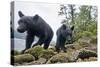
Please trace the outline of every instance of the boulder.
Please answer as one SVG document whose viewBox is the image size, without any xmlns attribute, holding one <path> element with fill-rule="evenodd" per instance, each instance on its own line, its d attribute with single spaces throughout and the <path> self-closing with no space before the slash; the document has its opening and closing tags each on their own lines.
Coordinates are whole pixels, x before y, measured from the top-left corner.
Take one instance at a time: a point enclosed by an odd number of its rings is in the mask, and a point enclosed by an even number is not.
<svg viewBox="0 0 100 67">
<path fill-rule="evenodd" d="M 44 58 L 39 58 L 38 60 L 30 62 L 31 63 L 27 63 L 27 65 L 31 65 L 36 64 L 34 65 L 41 64 L 45 64 L 47 60 Z"/>
<path fill-rule="evenodd" d="M 87 37 L 83 37 L 79 39 L 78 42 L 80 45 L 80 46 L 84 47 L 88 47 L 88 46 L 92 44 L 90 44 L 91 38 Z"/>
<path fill-rule="evenodd" d="M 44 49 L 40 46 L 35 46 L 35 47 L 27 49 L 24 53 L 27 54 L 28 53 L 34 56 L 36 60 L 37 60 L 42 53 L 43 53 Z"/>
<path fill-rule="evenodd" d="M 35 60 L 35 57 L 30 54 L 21 54 L 23 55 L 18 55 L 14 56 L 14 63 L 20 63 L 21 64 L 25 62 L 30 62 Z"/>
<path fill-rule="evenodd" d="M 97 53 L 93 51 L 89 50 L 83 50 L 85 49 L 81 50 L 80 51 L 78 57 L 79 58 L 83 59 L 91 57 L 97 57 Z"/>
<path fill-rule="evenodd" d="M 74 50 L 78 50 L 82 48 L 82 46 L 77 42 L 72 43 L 74 44 L 68 44 L 64 46 L 68 49 L 69 48 Z"/>
<path fill-rule="evenodd" d="M 72 56 L 70 58 L 70 62 L 76 62 L 79 58 L 83 60 L 85 59 L 89 59 L 91 57 L 97 57 L 97 53 L 93 51 L 84 49 L 79 49 L 81 50 L 77 50 L 73 52 L 72 51 Z"/>
<path fill-rule="evenodd" d="M 66 53 L 60 53 L 56 55 L 55 55 L 48 60 L 47 63 L 47 64 L 56 63 L 64 63 L 69 62 L 69 59 Z"/>
<path fill-rule="evenodd" d="M 95 44 L 97 44 L 97 37 L 96 36 L 92 36 L 90 42 L 90 43 Z"/>
</svg>

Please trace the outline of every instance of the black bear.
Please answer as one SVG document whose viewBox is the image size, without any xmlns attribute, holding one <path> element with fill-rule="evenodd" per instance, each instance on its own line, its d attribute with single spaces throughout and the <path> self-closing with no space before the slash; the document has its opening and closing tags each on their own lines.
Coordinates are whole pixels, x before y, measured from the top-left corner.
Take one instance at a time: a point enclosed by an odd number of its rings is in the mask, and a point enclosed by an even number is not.
<svg viewBox="0 0 100 67">
<path fill-rule="evenodd" d="M 37 46 L 35 45 L 40 45 L 44 44 L 44 49 L 47 49 L 48 48 L 53 36 L 53 31 L 51 27 L 50 28 L 49 24 L 46 23 L 40 16 L 36 14 L 35 16 L 26 16 L 20 11 L 19 10 L 18 14 L 20 18 L 18 22 L 19 26 L 17 29 L 18 32 L 22 33 L 26 31 L 27 31 L 26 42 L 26 47 L 24 51 L 29 48 L 31 48 L 32 42 L 34 41 L 34 37 L 37 36 L 39 38 L 38 42 L 33 45 L 32 47 Z"/>
<path fill-rule="evenodd" d="M 56 46 L 56 50 L 58 53 L 60 49 L 64 51 L 65 53 L 66 51 L 65 45 L 66 41 L 70 44 L 72 43 L 72 32 L 74 28 L 74 26 L 73 26 L 70 28 L 64 24 L 57 30 L 56 34 L 57 36 L 56 44 L 55 48 Z"/>
</svg>

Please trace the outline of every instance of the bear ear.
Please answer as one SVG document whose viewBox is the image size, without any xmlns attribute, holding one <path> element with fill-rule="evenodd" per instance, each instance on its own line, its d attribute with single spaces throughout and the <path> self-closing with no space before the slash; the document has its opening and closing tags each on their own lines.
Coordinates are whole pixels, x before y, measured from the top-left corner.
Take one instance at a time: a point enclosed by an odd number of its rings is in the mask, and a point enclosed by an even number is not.
<svg viewBox="0 0 100 67">
<path fill-rule="evenodd" d="M 64 24 L 62 25 L 63 29 L 66 29 L 66 25 Z"/>
<path fill-rule="evenodd" d="M 74 26 L 73 27 L 72 25 L 71 30 L 74 30 Z"/>
<path fill-rule="evenodd" d="M 18 13 L 19 17 L 23 17 L 25 15 L 20 11 L 18 11 Z"/>
<path fill-rule="evenodd" d="M 37 13 L 33 18 L 33 20 L 37 21 L 39 17 L 39 15 Z"/>
</svg>

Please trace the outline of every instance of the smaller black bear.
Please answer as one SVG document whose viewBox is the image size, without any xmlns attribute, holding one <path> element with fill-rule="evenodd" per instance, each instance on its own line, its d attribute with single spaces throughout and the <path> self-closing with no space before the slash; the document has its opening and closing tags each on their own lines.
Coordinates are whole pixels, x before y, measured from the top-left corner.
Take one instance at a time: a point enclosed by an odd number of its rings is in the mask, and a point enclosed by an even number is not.
<svg viewBox="0 0 100 67">
<path fill-rule="evenodd" d="M 57 30 L 56 34 L 57 36 L 56 44 L 55 48 L 56 46 L 56 51 L 59 52 L 60 50 L 60 49 L 64 51 L 65 53 L 66 51 L 65 44 L 67 40 L 70 45 L 72 42 L 72 32 L 74 28 L 74 26 L 73 26 L 70 28 L 64 24 Z"/>
<path fill-rule="evenodd" d="M 36 35 L 39 39 L 38 42 L 33 45 L 33 47 L 37 45 L 41 45 L 44 44 L 44 49 L 47 49 L 48 48 L 53 36 L 53 31 L 51 27 L 50 28 L 49 24 L 46 23 L 40 16 L 36 14 L 35 16 L 25 16 L 20 10 L 18 13 L 20 18 L 18 22 L 19 26 L 17 29 L 18 32 L 22 33 L 26 31 L 27 31 L 26 42 L 26 47 L 24 51 L 23 49 L 23 52 L 27 49 L 31 47 L 32 43 L 33 41 L 34 43 L 34 38 Z"/>
</svg>

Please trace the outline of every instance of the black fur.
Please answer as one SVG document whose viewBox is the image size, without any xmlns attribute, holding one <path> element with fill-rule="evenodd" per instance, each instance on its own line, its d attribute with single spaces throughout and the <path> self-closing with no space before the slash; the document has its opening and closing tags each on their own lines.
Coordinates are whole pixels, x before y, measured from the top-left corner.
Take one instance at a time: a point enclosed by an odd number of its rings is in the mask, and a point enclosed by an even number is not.
<svg viewBox="0 0 100 67">
<path fill-rule="evenodd" d="M 73 26 L 70 28 L 67 26 L 63 24 L 57 31 L 56 33 L 57 37 L 56 44 L 56 49 L 58 53 L 61 48 L 64 52 L 66 52 L 65 45 L 66 39 L 70 45 L 71 42 L 72 44 L 72 32 L 74 28 L 74 26 Z"/>
<path fill-rule="evenodd" d="M 20 10 L 18 13 L 20 18 L 18 22 L 19 26 L 18 29 L 17 27 L 18 32 L 22 33 L 26 31 L 27 31 L 26 42 L 26 46 L 25 50 L 31 47 L 33 40 L 34 42 L 34 38 L 36 35 L 39 39 L 39 41 L 33 45 L 33 47 L 37 45 L 41 45 L 44 44 L 44 49 L 47 49 L 48 48 L 53 36 L 53 31 L 51 27 L 46 23 L 47 22 L 43 20 L 40 16 L 36 14 L 35 16 L 25 16 Z"/>
</svg>

